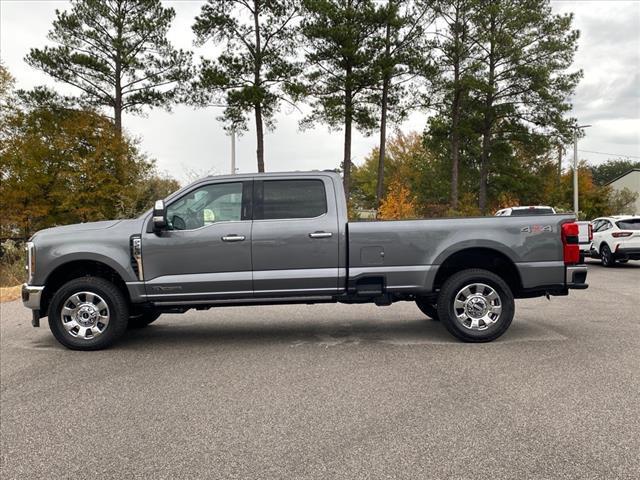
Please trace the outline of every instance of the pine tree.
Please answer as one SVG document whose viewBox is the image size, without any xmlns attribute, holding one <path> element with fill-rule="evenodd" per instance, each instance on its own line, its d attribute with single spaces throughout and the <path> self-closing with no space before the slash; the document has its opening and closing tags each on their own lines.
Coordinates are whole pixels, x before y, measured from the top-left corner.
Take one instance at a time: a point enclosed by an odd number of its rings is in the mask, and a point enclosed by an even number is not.
<svg viewBox="0 0 640 480">
<path fill-rule="evenodd" d="M 478 110 L 482 116 L 479 127 L 482 144 L 480 160 L 479 207 L 484 214 L 487 210 L 488 186 L 495 150 L 500 143 L 515 139 L 525 132 L 563 135 L 572 121 L 565 116 L 571 108 L 568 98 L 574 90 L 581 75 L 581 71 L 568 73 L 577 47 L 578 31 L 572 29 L 572 15 L 558 15 L 552 13 L 549 1 L 529 0 L 512 1 L 508 0 L 487 0 L 479 3 L 472 16 L 475 30 L 476 59 L 480 67 L 473 93 L 478 102 Z"/>
<path fill-rule="evenodd" d="M 376 9 L 372 0 L 303 0 L 303 19 L 301 27 L 306 50 L 305 80 L 300 92 L 311 98 L 312 113 L 303 121 L 303 127 L 319 122 L 326 123 L 331 128 L 342 128 L 344 132 L 344 142 L 342 166 L 345 194 L 349 200 L 352 132 L 354 126 L 368 133 L 376 126 L 375 108 L 369 101 L 369 94 L 377 83 L 376 66 L 372 60 L 375 56 L 375 40 L 379 25 Z"/>
<path fill-rule="evenodd" d="M 387 0 L 387 3 L 378 9 L 379 37 L 377 43 L 378 54 L 376 60 L 376 66 L 379 70 L 379 85 L 375 88 L 371 100 L 375 105 L 379 105 L 380 113 L 379 127 L 380 131 L 380 143 L 378 159 L 378 172 L 376 192 L 377 206 L 381 204 L 384 193 L 384 167 L 386 151 L 387 125 L 388 120 L 399 121 L 405 118 L 409 111 L 417 106 L 420 89 L 420 85 L 431 79 L 434 73 L 431 62 L 430 53 L 431 43 L 427 38 L 427 30 L 434 18 L 430 2 L 422 2 L 417 5 L 406 0 Z"/>
<path fill-rule="evenodd" d="M 438 61 L 439 75 L 434 88 L 438 92 L 437 99 L 433 105 L 441 117 L 448 119 L 450 157 L 451 161 L 450 194 L 450 206 L 452 210 L 458 210 L 460 176 L 459 174 L 462 143 L 465 105 L 468 104 L 468 95 L 475 65 L 472 60 L 474 50 L 473 37 L 474 33 L 471 21 L 471 13 L 475 4 L 474 0 L 437 0 L 434 7 L 441 26 L 436 37 L 435 47 L 438 52 Z"/>
<path fill-rule="evenodd" d="M 159 0 L 72 0 L 70 11 L 56 11 L 56 19 L 48 36 L 57 46 L 46 46 L 42 49 L 32 49 L 25 59 L 28 64 L 43 71 L 57 80 L 73 86 L 81 91 L 81 98 L 94 106 L 102 106 L 112 110 L 117 134 L 122 136 L 122 115 L 124 111 L 139 113 L 146 107 L 168 107 L 178 98 L 181 86 L 190 76 L 190 54 L 181 50 L 176 50 L 167 39 L 167 33 L 175 14 L 173 8 L 164 8 Z"/>
<path fill-rule="evenodd" d="M 264 126 L 273 127 L 274 116 L 282 102 L 292 103 L 287 92 L 297 72 L 297 66 L 292 60 L 295 38 L 294 29 L 299 13 L 296 1 L 289 0 L 209 0 L 203 7 L 193 26 L 198 45 L 203 45 L 210 41 L 224 48 L 215 60 L 204 59 L 197 80 L 194 84 L 194 101 L 202 107 L 213 104 L 224 105 L 225 109 L 221 119 L 226 122 L 229 130 L 247 130 L 247 115 L 252 111 L 255 121 L 257 149 L 256 148 L 258 172 L 264 172 Z"/>
</svg>

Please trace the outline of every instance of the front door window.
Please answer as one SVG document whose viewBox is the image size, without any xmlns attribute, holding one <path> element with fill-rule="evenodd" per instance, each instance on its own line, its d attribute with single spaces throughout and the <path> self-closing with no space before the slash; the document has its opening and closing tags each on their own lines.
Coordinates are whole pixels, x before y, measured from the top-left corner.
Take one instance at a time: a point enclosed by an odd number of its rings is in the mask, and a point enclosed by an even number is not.
<svg viewBox="0 0 640 480">
<path fill-rule="evenodd" d="M 242 195 L 243 187 L 241 182 L 205 185 L 188 193 L 168 206 L 167 213 L 168 229 L 173 230 L 194 230 L 217 222 L 228 221 L 240 221 L 242 209 Z"/>
</svg>

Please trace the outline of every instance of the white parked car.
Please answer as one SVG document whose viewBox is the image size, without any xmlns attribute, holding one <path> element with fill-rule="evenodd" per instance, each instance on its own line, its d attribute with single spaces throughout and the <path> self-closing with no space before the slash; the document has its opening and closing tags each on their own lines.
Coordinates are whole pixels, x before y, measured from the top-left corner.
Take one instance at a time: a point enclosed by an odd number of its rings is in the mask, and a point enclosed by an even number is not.
<svg viewBox="0 0 640 480">
<path fill-rule="evenodd" d="M 591 252 L 591 256 L 595 258 L 600 258 L 603 266 L 609 267 L 614 266 L 616 262 L 626 263 L 629 260 L 640 260 L 640 216 L 613 216 L 596 218 L 592 221 L 593 235 L 593 244 Z"/>
<path fill-rule="evenodd" d="M 549 206 L 518 206 L 516 207 L 512 207 L 506 208 L 499 210 L 495 213 L 495 216 L 520 216 L 533 215 L 556 214 L 555 210 Z"/>
</svg>

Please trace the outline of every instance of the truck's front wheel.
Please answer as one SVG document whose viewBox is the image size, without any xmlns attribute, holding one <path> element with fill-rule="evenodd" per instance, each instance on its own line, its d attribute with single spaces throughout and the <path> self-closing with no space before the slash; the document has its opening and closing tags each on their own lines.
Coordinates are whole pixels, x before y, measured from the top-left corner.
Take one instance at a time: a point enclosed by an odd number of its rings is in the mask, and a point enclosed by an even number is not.
<svg viewBox="0 0 640 480">
<path fill-rule="evenodd" d="M 49 326 L 56 339 L 62 344 L 68 348 L 76 350 L 96 350 L 108 347 L 120 337 L 126 329 L 129 315 L 128 304 L 122 292 L 110 282 L 102 278 L 86 276 L 69 281 L 56 292 L 51 301 L 49 309 Z"/>
<path fill-rule="evenodd" d="M 513 294 L 508 286 L 501 277 L 489 271 L 480 269 L 467 269 L 450 276 L 441 288 L 437 304 L 439 317 L 449 332 L 459 339 L 468 342 L 486 342 L 494 340 L 503 334 L 511 324 L 515 310 Z"/>
</svg>

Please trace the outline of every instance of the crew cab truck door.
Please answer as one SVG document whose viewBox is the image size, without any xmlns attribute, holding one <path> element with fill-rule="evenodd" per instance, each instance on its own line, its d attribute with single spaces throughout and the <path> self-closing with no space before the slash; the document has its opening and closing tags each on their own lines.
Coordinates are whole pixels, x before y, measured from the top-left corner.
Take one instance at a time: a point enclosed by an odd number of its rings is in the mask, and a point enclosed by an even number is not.
<svg viewBox="0 0 640 480">
<path fill-rule="evenodd" d="M 272 177 L 254 182 L 254 218 L 252 235 L 253 276 L 255 296 L 330 295 L 338 292 L 339 237 L 338 232 L 338 218 L 333 184 L 328 176 Z"/>
<path fill-rule="evenodd" d="M 252 297 L 251 248 L 251 211 L 252 181 L 231 181 L 227 180 L 196 185 L 193 189 L 173 200 L 166 206 L 168 228 L 158 233 L 150 232 L 143 233 L 142 252 L 146 294 L 148 299 L 153 302 L 214 300 L 224 298 Z"/>
</svg>

